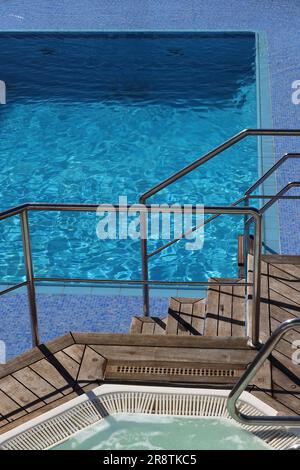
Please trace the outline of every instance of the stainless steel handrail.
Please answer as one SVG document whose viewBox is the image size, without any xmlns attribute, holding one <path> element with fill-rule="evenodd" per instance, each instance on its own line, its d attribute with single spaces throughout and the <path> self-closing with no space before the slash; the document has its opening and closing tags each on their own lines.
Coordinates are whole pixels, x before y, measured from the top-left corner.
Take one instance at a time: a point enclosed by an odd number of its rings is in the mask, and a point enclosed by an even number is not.
<svg viewBox="0 0 300 470">
<path fill-rule="evenodd" d="M 300 199 L 300 195 L 284 196 L 285 193 L 293 187 L 300 187 L 300 182 L 290 182 L 281 190 L 275 195 L 251 195 L 248 191 L 248 194 L 242 197 L 231 204 L 230 203 L 230 207 L 233 207 L 243 202 L 249 201 L 249 199 L 271 199 L 259 210 L 262 214 L 277 201 L 281 199 Z M 181 238 L 176 238 L 165 244 L 161 246 L 155 250 L 147 254 L 148 259 L 149 258 L 154 256 L 160 252 L 176 243 L 197 230 L 211 222 L 223 214 L 215 214 L 182 234 Z M 250 217 L 245 223 L 246 229 L 250 223 L 254 221 Z M 257 188 L 257 185 L 253 185 L 254 189 Z"/>
<path fill-rule="evenodd" d="M 300 317 L 284 321 L 272 334 L 258 352 L 254 360 L 238 381 L 229 394 L 227 402 L 227 409 L 230 416 L 240 423 L 253 426 L 300 426 L 300 416 L 249 416 L 242 413 L 238 408 L 237 403 L 241 395 L 246 389 L 265 361 L 285 334 L 288 331 L 296 327 L 300 327 Z"/>
<path fill-rule="evenodd" d="M 279 129 L 245 129 L 209 152 L 194 161 L 185 167 L 164 180 L 141 195 L 139 201 L 141 204 L 145 204 L 146 200 L 179 179 L 205 163 L 243 139 L 249 136 L 300 136 L 300 129 L 289 130 Z"/>
<path fill-rule="evenodd" d="M 189 282 L 155 281 L 147 279 L 126 281 L 118 280 L 96 280 L 69 278 L 35 278 L 32 262 L 28 216 L 29 211 L 73 211 L 96 212 L 100 207 L 102 211 L 128 211 L 131 206 L 88 204 L 60 204 L 28 203 L 5 211 L 0 213 L 0 221 L 16 215 L 20 215 L 26 271 L 26 283 L 28 292 L 33 344 L 35 346 L 39 344 L 40 340 L 39 336 L 37 311 L 35 291 L 35 281 L 39 280 L 43 281 L 72 282 L 127 283 L 140 284 L 144 287 L 153 284 L 177 285 L 181 284 L 194 285 L 207 285 L 209 282 Z M 187 206 L 167 207 L 156 207 L 141 205 L 138 210 L 140 211 L 140 217 L 147 216 L 148 211 L 166 213 L 171 211 L 180 212 L 186 210 L 194 214 L 200 211 L 205 213 L 214 214 L 220 214 L 245 215 L 253 217 L 255 222 L 254 281 L 250 283 L 244 283 L 245 286 L 252 286 L 253 290 L 252 307 L 253 316 L 252 321 L 252 340 L 253 344 L 257 344 L 259 335 L 259 315 L 260 293 L 261 238 L 261 216 L 257 209 L 249 207 L 205 206 L 200 208 L 196 206 Z M 25 284 L 21 283 L 16 286 L 11 287 L 1 292 L 4 293 L 24 285 Z M 216 282 L 216 285 L 232 285 L 235 283 L 221 282 Z"/>
<path fill-rule="evenodd" d="M 262 183 L 266 181 L 266 179 L 270 177 L 283 163 L 289 159 L 298 158 L 300 158 L 300 153 L 286 153 L 268 170 L 249 188 L 247 190 L 245 193 L 245 196 L 252 194 Z"/>
<path fill-rule="evenodd" d="M 288 197 L 289 196 L 284 196 L 284 194 L 294 187 L 300 187 L 300 182 L 294 181 L 296 182 L 290 182 L 274 195 L 247 195 L 246 198 L 249 199 L 270 199 L 266 204 L 259 209 L 259 211 L 262 215 L 268 209 L 276 202 L 281 199 L 291 198 L 294 199 L 299 199 L 300 195 L 296 196 L 296 195 Z M 252 222 L 251 218 L 250 218 L 245 222 L 245 227 L 246 227 Z"/>
<path fill-rule="evenodd" d="M 223 214 L 215 214 L 197 225 L 193 227 L 189 230 L 183 233 L 181 237 L 180 238 L 176 238 L 165 244 L 161 246 L 152 252 L 147 254 L 148 259 L 149 258 L 157 254 L 167 248 L 171 246 L 175 243 L 181 240 L 197 230 L 203 226 L 204 226 L 211 222 Z M 234 207 L 236 206 L 245 200 L 245 197 L 242 197 L 229 205 L 228 207 Z"/>
<path fill-rule="evenodd" d="M 284 155 L 265 173 L 249 188 L 248 188 L 243 197 L 242 197 L 230 204 L 230 206 L 235 206 L 241 203 L 241 202 L 245 202 L 245 205 L 248 205 L 248 199 L 253 192 L 262 184 L 286 161 L 291 158 L 300 158 L 300 153 L 288 153 Z M 148 258 L 149 258 L 155 255 L 179 241 L 183 238 L 194 232 L 200 228 L 206 225 L 220 216 L 222 214 L 218 214 L 213 216 L 201 223 L 193 227 L 182 235 L 180 238 L 176 238 L 173 240 L 161 246 L 157 249 L 152 252 L 147 254 Z M 266 198 L 273 197 L 271 196 L 263 196 Z M 262 198 L 264 197 L 260 196 Z"/>
<path fill-rule="evenodd" d="M 139 199 L 140 204 L 146 204 L 147 199 L 194 170 L 221 153 L 234 145 L 238 142 L 249 136 L 300 136 L 300 130 L 298 129 L 291 130 L 277 129 L 245 129 L 209 152 L 199 158 L 153 187 L 149 190 L 141 195 Z M 143 236 L 141 239 L 141 246 L 142 268 L 143 279 L 147 281 L 149 277 L 148 260 L 149 258 L 147 246 L 147 239 Z M 149 290 L 146 283 L 143 288 L 143 294 L 144 316 L 150 316 L 149 301 Z M 145 217 L 141 217 L 141 232 L 144 233 L 146 229 L 146 222 Z M 163 248 L 161 248 L 150 255 L 152 256 L 163 250 Z M 171 242 L 168 246 L 172 244 Z"/>
</svg>

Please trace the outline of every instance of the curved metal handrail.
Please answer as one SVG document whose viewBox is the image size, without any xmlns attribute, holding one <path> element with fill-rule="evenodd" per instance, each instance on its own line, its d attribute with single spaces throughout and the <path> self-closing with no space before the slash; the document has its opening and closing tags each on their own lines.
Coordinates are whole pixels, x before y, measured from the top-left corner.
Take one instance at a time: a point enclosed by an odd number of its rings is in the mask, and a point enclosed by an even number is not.
<svg viewBox="0 0 300 470">
<path fill-rule="evenodd" d="M 245 129 L 209 152 L 200 157 L 193 162 L 167 178 L 140 196 L 139 201 L 140 204 L 146 204 L 147 199 L 194 170 L 224 151 L 234 145 L 248 136 L 300 136 L 300 129 L 289 130 L 279 129 Z M 146 219 L 144 215 L 141 216 L 140 224 L 142 237 L 141 238 L 142 275 L 144 281 L 148 281 L 149 277 L 147 243 L 145 234 L 146 228 Z M 143 306 L 145 316 L 149 316 L 150 312 L 149 301 L 149 290 L 146 283 L 143 288 Z M 162 246 L 150 255 L 153 256 L 164 249 Z M 165 248 L 173 243 L 170 242 Z M 179 239 L 174 241 L 175 244 Z M 235 206 L 234 202 L 231 206 Z M 278 161 L 278 166 L 280 166 Z M 210 219 L 212 220 L 216 217 Z"/>
<path fill-rule="evenodd" d="M 283 197 L 284 194 L 294 187 L 300 187 L 300 182 L 289 182 L 288 184 L 274 195 L 251 195 L 249 192 L 244 196 L 229 205 L 229 207 L 234 207 L 241 203 L 250 199 L 271 199 L 258 211 L 262 214 L 276 202 L 280 199 L 292 198 L 293 199 L 299 199 L 300 196 L 295 196 Z M 182 234 L 181 238 L 176 238 L 165 244 L 161 246 L 152 252 L 146 255 L 149 258 L 155 255 L 179 241 L 183 238 L 189 235 L 222 215 L 223 214 L 215 214 Z M 245 223 L 245 228 L 253 222 L 253 218 L 249 218 Z M 257 186 L 253 184 L 254 189 L 253 190 L 257 188 Z M 296 155 L 300 157 L 300 153 Z"/>
<path fill-rule="evenodd" d="M 167 178 L 144 193 L 140 196 L 139 201 L 143 205 L 147 199 L 160 191 L 179 179 L 202 165 L 216 156 L 234 145 L 248 136 L 300 136 L 300 129 L 289 130 L 279 129 L 245 129 L 240 132 L 222 144 L 200 157 L 193 162 Z"/>
<path fill-rule="evenodd" d="M 300 327 L 300 318 L 294 318 L 281 323 L 268 339 L 266 343 L 262 346 L 254 360 L 238 381 L 229 394 L 227 402 L 227 411 L 231 417 L 240 423 L 253 426 L 300 426 L 300 416 L 255 416 L 255 417 L 243 414 L 238 408 L 237 403 L 241 395 L 246 389 L 265 361 L 285 334 L 288 331 L 296 327 Z"/>
<path fill-rule="evenodd" d="M 245 192 L 245 196 L 247 196 L 251 194 L 270 176 L 287 160 L 291 158 L 300 158 L 300 153 L 286 153 L 274 164 L 272 166 L 269 170 L 265 173 Z"/>
<path fill-rule="evenodd" d="M 194 232 L 203 226 L 207 225 L 209 223 L 217 218 L 223 214 L 214 214 L 214 215 L 205 220 L 182 234 L 181 238 L 176 238 L 165 244 L 161 246 L 152 252 L 147 254 L 148 259 L 149 258 L 157 254 L 180 240 Z M 230 204 L 228 207 L 234 207 L 236 206 L 245 200 L 245 196 L 243 196 L 243 197 Z"/>
<path fill-rule="evenodd" d="M 300 187 L 300 182 L 296 181 L 292 182 L 290 182 L 284 187 L 279 191 L 278 191 L 276 195 L 270 196 L 266 195 L 258 196 L 259 195 L 246 196 L 245 199 L 254 199 L 258 198 L 262 199 L 266 199 L 270 198 L 270 200 L 258 211 L 262 214 L 274 204 L 274 203 L 283 198 L 284 194 L 294 187 Z M 245 222 L 245 227 L 247 227 L 253 220 L 254 219 L 250 218 Z M 297 198 L 296 199 L 300 198 L 300 196 L 293 196 L 293 198 Z"/>
<path fill-rule="evenodd" d="M 230 204 L 230 206 L 235 206 L 239 204 L 244 201 L 247 203 L 247 200 L 251 198 L 251 194 L 269 177 L 286 161 L 291 158 L 300 158 L 300 153 L 286 153 L 265 173 L 249 188 L 248 188 L 243 197 L 242 197 Z M 179 241 L 186 236 L 190 234 L 219 217 L 223 214 L 215 214 L 215 215 L 207 219 L 203 223 L 199 224 L 183 234 L 181 238 L 176 238 L 165 244 L 147 255 L 149 258 L 157 254 L 175 243 Z M 266 196 L 263 197 L 267 198 Z"/>
</svg>

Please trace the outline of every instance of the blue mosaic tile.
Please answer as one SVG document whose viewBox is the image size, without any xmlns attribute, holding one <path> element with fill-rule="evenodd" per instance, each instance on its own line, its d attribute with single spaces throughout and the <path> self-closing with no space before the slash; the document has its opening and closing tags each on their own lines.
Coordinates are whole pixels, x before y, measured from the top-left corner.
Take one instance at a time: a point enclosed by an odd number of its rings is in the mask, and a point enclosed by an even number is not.
<svg viewBox="0 0 300 470">
<path fill-rule="evenodd" d="M 71 331 L 84 332 L 128 333 L 132 315 L 142 315 L 142 296 L 118 296 L 81 294 L 53 294 L 37 293 L 37 299 L 38 315 L 41 341 L 45 342 Z M 7 360 L 31 348 L 31 334 L 27 295 L 17 293 L 4 295 L 1 300 L 0 320 L 0 339 L 6 343 L 7 353 Z M 168 307 L 168 297 L 153 297 L 150 302 L 151 315 L 165 317 Z"/>
</svg>

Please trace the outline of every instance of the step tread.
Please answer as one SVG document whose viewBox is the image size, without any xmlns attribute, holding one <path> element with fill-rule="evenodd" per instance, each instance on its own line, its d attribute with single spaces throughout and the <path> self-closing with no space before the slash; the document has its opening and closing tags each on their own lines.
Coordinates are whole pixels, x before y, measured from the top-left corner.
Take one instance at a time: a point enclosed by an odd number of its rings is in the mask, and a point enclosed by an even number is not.
<svg viewBox="0 0 300 470">
<path fill-rule="evenodd" d="M 166 318 L 154 317 L 143 317 L 133 316 L 131 321 L 130 332 L 131 334 L 154 335 L 161 335 L 166 333 Z"/>
<path fill-rule="evenodd" d="M 207 304 L 205 324 L 205 328 L 204 332 L 205 336 L 222 336 L 226 337 L 230 336 L 237 337 L 245 336 L 245 297 L 246 291 L 245 287 L 238 284 L 245 281 L 242 279 L 226 279 L 226 281 L 233 281 L 237 284 L 233 286 L 222 286 L 216 285 L 217 282 L 225 279 L 210 278 L 209 282 L 207 298 Z"/>
<path fill-rule="evenodd" d="M 203 335 L 206 305 L 206 300 L 203 298 L 193 298 L 171 297 L 170 300 L 167 320 L 166 335 L 173 334 L 180 336 L 185 335 Z"/>
</svg>

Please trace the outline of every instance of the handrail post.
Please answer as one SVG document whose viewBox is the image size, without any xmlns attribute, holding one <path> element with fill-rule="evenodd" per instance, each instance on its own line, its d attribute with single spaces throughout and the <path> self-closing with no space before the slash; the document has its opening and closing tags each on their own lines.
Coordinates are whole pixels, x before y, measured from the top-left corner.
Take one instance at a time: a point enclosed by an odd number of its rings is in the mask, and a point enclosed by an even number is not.
<svg viewBox="0 0 300 470">
<path fill-rule="evenodd" d="M 28 217 L 28 213 L 26 209 L 20 213 L 21 226 L 23 245 L 25 266 L 26 270 L 26 279 L 29 305 L 31 325 L 32 337 L 32 341 L 33 347 L 38 346 L 40 343 L 38 326 L 38 322 L 36 300 L 33 269 L 31 250 Z"/>
<path fill-rule="evenodd" d="M 252 342 L 255 346 L 259 345 L 260 325 L 260 307 L 261 285 L 261 265 L 262 243 L 262 214 L 256 212 L 254 213 L 255 223 L 255 232 L 254 251 L 253 274 L 252 301 Z"/>
<path fill-rule="evenodd" d="M 140 224 L 141 246 L 141 251 L 142 273 L 142 279 L 144 282 L 142 287 L 143 293 L 143 310 L 144 316 L 148 317 L 150 315 L 149 296 L 149 285 L 147 282 L 149 279 L 148 265 L 147 242 L 147 213 L 141 210 L 140 217 Z M 140 200 L 140 204 L 144 204 L 144 200 Z"/>
</svg>

